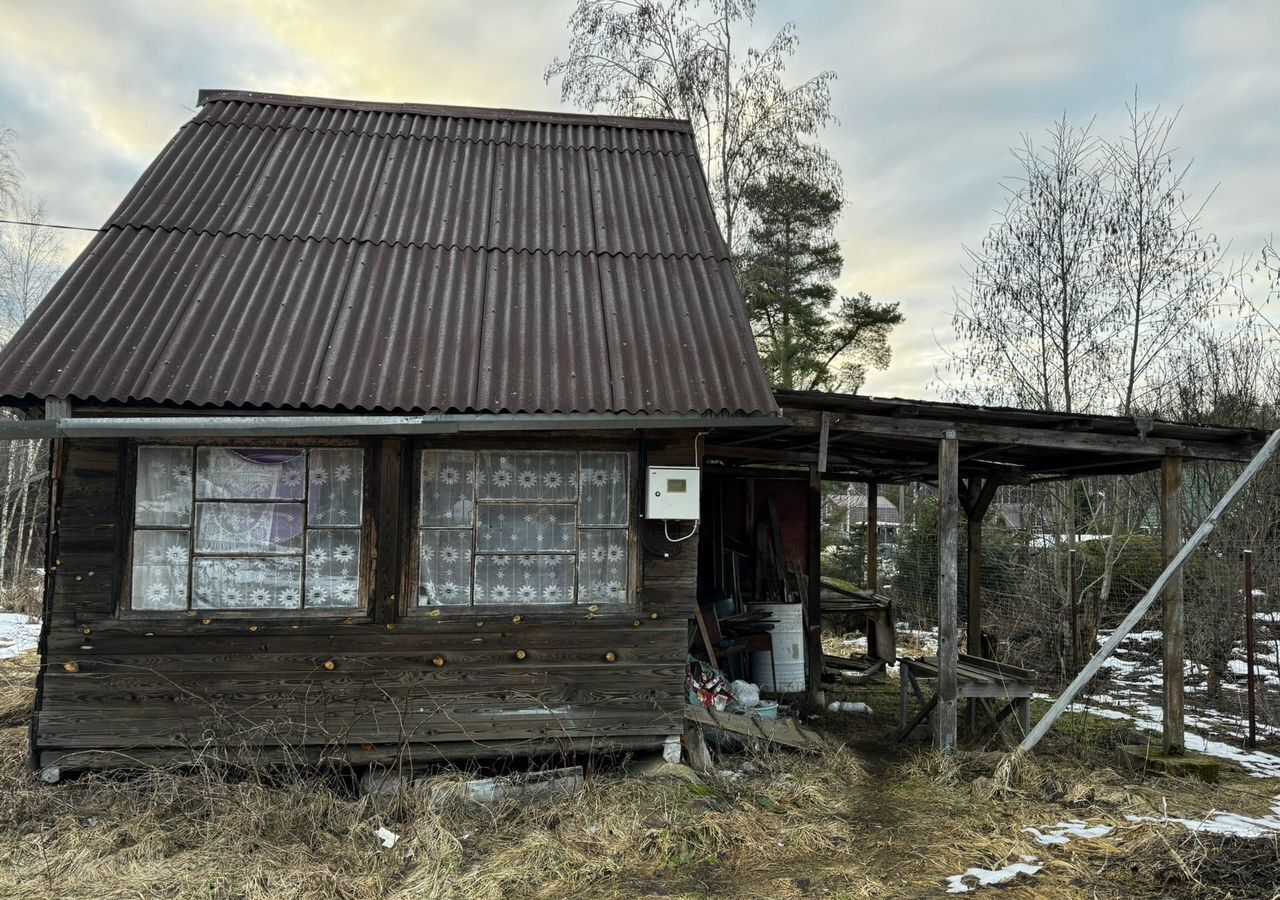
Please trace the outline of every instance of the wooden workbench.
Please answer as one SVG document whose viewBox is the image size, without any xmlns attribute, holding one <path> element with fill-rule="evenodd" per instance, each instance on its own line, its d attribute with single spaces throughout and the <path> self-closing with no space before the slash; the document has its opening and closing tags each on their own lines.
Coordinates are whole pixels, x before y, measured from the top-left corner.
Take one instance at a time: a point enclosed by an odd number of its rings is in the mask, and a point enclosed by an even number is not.
<svg viewBox="0 0 1280 900">
<path fill-rule="evenodd" d="M 957 668 L 957 699 L 971 699 L 981 701 L 1004 700 L 1007 704 L 994 714 L 996 725 L 1012 713 L 1016 714 L 1022 735 L 1030 729 L 1030 703 L 1035 683 L 1035 673 L 1030 670 L 960 653 Z M 927 699 L 919 683 L 920 679 L 938 679 L 938 662 L 936 658 L 900 658 L 900 729 L 897 740 L 902 740 L 920 724 L 926 721 L 938 703 L 937 693 Z M 921 706 L 913 719 L 908 720 L 912 692 Z"/>
</svg>

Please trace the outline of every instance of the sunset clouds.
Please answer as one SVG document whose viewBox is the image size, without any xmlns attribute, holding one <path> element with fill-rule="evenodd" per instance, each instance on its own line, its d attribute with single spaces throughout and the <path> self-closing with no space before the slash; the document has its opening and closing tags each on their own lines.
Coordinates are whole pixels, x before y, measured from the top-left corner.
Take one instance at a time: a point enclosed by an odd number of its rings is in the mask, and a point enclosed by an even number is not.
<svg viewBox="0 0 1280 900">
<path fill-rule="evenodd" d="M 1013 171 L 1008 149 L 1024 131 L 1035 134 L 1064 111 L 1081 123 L 1096 115 L 1098 133 L 1115 133 L 1137 86 L 1142 104 L 1183 109 L 1177 134 L 1186 156 L 1195 158 L 1190 187 L 1202 197 L 1218 186 L 1205 219 L 1239 253 L 1254 251 L 1280 224 L 1280 64 L 1280 3 L 811 2 L 785 4 L 763 0 L 757 21 L 762 38 L 788 18 L 795 19 L 802 48 L 790 67 L 797 79 L 829 67 L 839 73 L 833 104 L 840 121 L 825 138 L 843 168 L 849 202 L 839 232 L 847 262 L 841 287 L 901 301 L 908 321 L 894 338 L 895 363 L 865 386 L 872 393 L 924 396 L 949 329 L 953 290 L 964 287 L 965 244 L 978 244 L 1003 196 L 999 181 Z M 543 83 L 543 66 L 565 47 L 569 2 L 492 2 L 285 0 L 266 2 L 20 2 L 0 1 L 0 122 L 17 130 L 26 188 L 47 198 L 51 222 L 98 226 L 191 111 L 200 87 L 223 87 L 368 99 L 558 109 L 559 87 Z M 84 238 L 70 237 L 67 246 L 78 251 Z"/>
</svg>

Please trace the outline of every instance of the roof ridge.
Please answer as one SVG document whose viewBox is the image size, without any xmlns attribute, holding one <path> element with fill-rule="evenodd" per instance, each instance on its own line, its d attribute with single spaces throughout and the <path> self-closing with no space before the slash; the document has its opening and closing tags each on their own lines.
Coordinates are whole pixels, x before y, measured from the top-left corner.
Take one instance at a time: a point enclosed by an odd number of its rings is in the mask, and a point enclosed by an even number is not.
<svg viewBox="0 0 1280 900">
<path fill-rule="evenodd" d="M 227 89 L 200 89 L 196 105 L 202 106 L 211 101 L 222 100 L 289 106 L 344 109 L 485 120 L 543 122 L 569 124 L 593 124 L 613 127 L 652 130 L 657 129 L 693 133 L 690 121 L 670 118 L 617 116 L 561 112 L 394 102 L 363 101 Z"/>
<path fill-rule="evenodd" d="M 272 233 L 243 230 L 196 228 L 186 225 L 142 224 L 133 222 L 108 222 L 99 232 L 104 233 L 112 230 L 217 237 L 232 237 L 244 239 L 294 241 L 350 245 L 360 245 L 469 252 L 523 253 L 533 255 L 562 257 L 577 256 L 672 260 L 699 259 L 717 262 L 730 262 L 728 254 L 643 252 L 597 249 L 551 249 L 539 247 L 508 247 L 423 241 L 382 240 L 354 237 L 336 237 L 321 235 Z"/>
<path fill-rule="evenodd" d="M 212 118 L 195 118 L 181 126 L 180 131 L 194 127 L 259 129 L 265 131 L 295 131 L 312 134 L 361 135 L 427 142 L 458 143 L 482 145 L 522 147 L 541 149 L 587 151 L 591 152 L 643 154 L 698 159 L 697 153 L 689 150 L 673 149 L 659 145 L 647 146 L 595 146 L 585 143 L 556 143 L 520 140 L 507 137 L 465 137 L 453 135 L 420 134 L 389 131 L 381 132 L 363 131 L 355 127 L 317 127 L 293 122 L 275 123 L 229 121 Z"/>
</svg>

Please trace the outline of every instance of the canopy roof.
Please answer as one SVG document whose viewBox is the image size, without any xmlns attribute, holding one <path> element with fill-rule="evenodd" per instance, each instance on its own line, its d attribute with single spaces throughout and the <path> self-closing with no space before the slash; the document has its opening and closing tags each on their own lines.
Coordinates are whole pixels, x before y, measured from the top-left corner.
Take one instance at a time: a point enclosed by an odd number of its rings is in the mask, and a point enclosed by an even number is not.
<svg viewBox="0 0 1280 900">
<path fill-rule="evenodd" d="M 960 443 L 960 476 L 992 478 L 1008 482 L 1102 474 L 1126 474 L 1157 468 L 1166 454 L 1193 459 L 1248 461 L 1264 443 L 1268 433 L 1256 429 L 1099 415 L 1074 415 L 962 404 L 799 391 L 777 391 L 786 424 L 750 433 L 722 431 L 709 435 L 706 458 L 730 465 L 807 466 L 819 463 L 825 422 L 826 442 L 824 477 L 890 483 L 936 479 L 939 440 L 952 431 Z"/>
</svg>

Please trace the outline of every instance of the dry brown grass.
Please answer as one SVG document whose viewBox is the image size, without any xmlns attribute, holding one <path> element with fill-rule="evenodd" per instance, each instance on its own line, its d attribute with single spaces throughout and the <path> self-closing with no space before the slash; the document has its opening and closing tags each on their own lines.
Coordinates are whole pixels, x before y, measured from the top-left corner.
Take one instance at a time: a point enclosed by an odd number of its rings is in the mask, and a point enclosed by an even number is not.
<svg viewBox="0 0 1280 900">
<path fill-rule="evenodd" d="M 603 771 L 592 773 L 579 797 L 554 802 L 434 808 L 428 782 L 386 797 L 355 797 L 341 772 L 272 769 L 232 773 L 209 765 L 84 776 L 51 787 L 24 768 L 34 657 L 0 664 L 0 896 L 31 898 L 356 898 L 923 897 L 941 894 L 945 878 L 973 866 L 998 867 L 1026 853 L 1048 864 L 1038 877 L 1000 890 L 1001 897 L 1256 896 L 1279 875 L 1274 844 L 1197 837 L 1177 828 L 1124 824 L 1124 812 L 1202 814 L 1215 806 L 1257 815 L 1280 787 L 1236 781 L 1215 789 L 1171 780 L 1136 782 L 1101 763 L 1102 756 L 1076 744 L 1029 758 L 975 752 L 951 758 L 884 743 L 885 718 L 827 716 L 821 723 L 831 736 L 861 748 L 808 756 L 777 752 L 722 757 L 733 778 L 710 777 L 705 785 Z M 1120 825 L 1110 838 L 1045 849 L 1020 829 L 1072 817 Z M 374 833 L 382 825 L 402 836 L 394 849 L 382 849 Z"/>
</svg>

